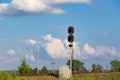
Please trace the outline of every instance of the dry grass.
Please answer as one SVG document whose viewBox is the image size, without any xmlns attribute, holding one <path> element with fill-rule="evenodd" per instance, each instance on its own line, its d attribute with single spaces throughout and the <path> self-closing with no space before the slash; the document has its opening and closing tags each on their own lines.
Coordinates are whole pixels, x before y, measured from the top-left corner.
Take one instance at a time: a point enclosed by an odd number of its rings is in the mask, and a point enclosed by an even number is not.
<svg viewBox="0 0 120 80">
<path fill-rule="evenodd" d="M 16 77 L 19 79 L 17 80 L 120 80 L 120 73 L 82 73 L 80 74 L 75 74 L 74 73 L 73 78 L 67 79 L 61 79 L 51 76 L 20 76 Z"/>
</svg>

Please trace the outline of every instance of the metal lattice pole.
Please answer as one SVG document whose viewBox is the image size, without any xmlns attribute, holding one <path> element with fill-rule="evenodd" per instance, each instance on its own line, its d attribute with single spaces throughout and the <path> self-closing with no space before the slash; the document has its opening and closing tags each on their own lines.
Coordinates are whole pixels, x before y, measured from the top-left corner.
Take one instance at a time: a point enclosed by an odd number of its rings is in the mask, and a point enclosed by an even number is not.
<svg viewBox="0 0 120 80">
<path fill-rule="evenodd" d="M 55 63 L 53 58 L 51 63 L 52 65 L 52 70 L 54 74 L 54 65 Z"/>
</svg>

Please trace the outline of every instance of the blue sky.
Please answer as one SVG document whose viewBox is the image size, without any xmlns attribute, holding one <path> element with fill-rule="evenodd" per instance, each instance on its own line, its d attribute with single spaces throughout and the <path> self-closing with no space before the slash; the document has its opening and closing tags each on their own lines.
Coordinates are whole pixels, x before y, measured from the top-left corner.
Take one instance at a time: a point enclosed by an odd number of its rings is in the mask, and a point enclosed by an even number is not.
<svg viewBox="0 0 120 80">
<path fill-rule="evenodd" d="M 118 0 L 67 0 L 69 1 L 63 0 L 60 1 L 56 0 L 50 0 L 52 1 L 46 0 L 47 1 L 41 0 L 29 0 L 29 2 L 26 0 L 0 0 L 0 62 L 0 69 L 5 70 L 10 70 L 14 68 L 17 69 L 20 64 L 24 56 L 31 67 L 32 66 L 33 68 L 37 66 L 37 50 L 38 46 L 37 46 L 39 43 L 40 51 L 40 68 L 43 66 L 47 66 L 50 70 L 51 66 L 50 64 L 51 62 L 51 58 L 54 58 L 56 63 L 56 68 L 57 70 L 60 65 L 64 65 L 67 59 L 69 59 L 69 49 L 67 45 L 68 45 L 67 38 L 68 35 L 67 30 L 70 25 L 74 26 L 75 30 L 74 37 L 75 35 L 74 50 L 74 58 L 78 59 L 84 62 L 87 69 L 91 69 L 91 65 L 94 63 L 101 64 L 105 69 L 108 64 L 109 66 L 109 62 L 114 59 L 118 59 L 119 61 L 120 53 L 120 30 L 120 1 Z"/>
</svg>

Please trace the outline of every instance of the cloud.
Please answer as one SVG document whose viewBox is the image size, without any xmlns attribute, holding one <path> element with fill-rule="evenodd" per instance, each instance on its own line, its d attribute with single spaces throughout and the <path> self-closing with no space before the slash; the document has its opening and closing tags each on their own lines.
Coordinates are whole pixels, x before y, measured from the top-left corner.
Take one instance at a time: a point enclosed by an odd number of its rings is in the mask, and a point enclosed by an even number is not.
<svg viewBox="0 0 120 80">
<path fill-rule="evenodd" d="M 11 3 L 1 3 L 0 6 L 0 15 L 7 16 L 23 16 L 28 15 L 43 14 L 47 14 L 45 13 L 50 14 L 62 14 L 66 12 L 62 9 L 60 7 L 61 4 L 80 3 L 84 3 L 88 4 L 92 1 L 90 0 L 28 0 L 30 1 L 26 0 L 12 0 Z"/>
<path fill-rule="evenodd" d="M 11 49 L 6 52 L 6 53 L 10 55 L 15 55 L 16 54 L 15 50 Z"/>
<path fill-rule="evenodd" d="M 45 45 L 45 49 L 49 55 L 53 58 L 61 59 L 61 58 L 65 59 L 63 58 L 68 58 L 70 55 L 68 44 L 69 46 L 69 44 L 67 40 L 60 40 L 62 39 L 52 37 L 49 33 L 48 35 L 44 36 L 44 41 L 45 39 L 47 43 Z M 80 55 L 80 50 L 78 46 L 78 43 L 76 42 L 73 43 L 74 47 L 73 46 L 74 53 L 74 57 L 77 57 L 77 59 Z"/>
<path fill-rule="evenodd" d="M 42 43 L 39 41 L 37 41 L 33 39 L 25 39 L 27 40 L 22 40 L 22 42 L 26 44 L 26 47 L 27 51 L 31 53 L 32 51 L 32 53 L 36 53 L 38 49 L 39 49 L 44 47 L 44 43 Z"/>
<path fill-rule="evenodd" d="M 80 47 L 78 45 L 80 44 L 76 42 L 73 42 L 73 53 L 75 58 L 79 58 L 77 57 L 81 56 L 81 54 Z"/>
<path fill-rule="evenodd" d="M 83 48 L 83 52 L 86 52 L 84 53 L 90 57 L 90 56 L 101 57 L 99 56 L 106 57 L 113 57 L 120 56 L 119 50 L 118 52 L 115 47 L 111 47 L 98 45 L 95 47 L 90 46 L 88 43 L 86 43 Z"/>
<path fill-rule="evenodd" d="M 32 39 L 27 39 L 29 40 L 25 40 L 26 43 L 32 45 L 36 45 L 37 43 L 37 41 Z"/>
<path fill-rule="evenodd" d="M 81 44 L 77 42 L 73 42 L 73 54 L 74 58 L 87 59 L 91 58 L 92 57 L 97 57 L 95 58 L 99 57 L 104 58 L 102 57 L 109 58 L 115 58 L 119 56 L 120 58 L 120 51 L 116 51 L 118 50 L 114 47 L 99 45 L 93 46 L 88 43 L 86 43 L 82 46 L 79 45 Z M 50 57 L 58 59 L 65 59 L 70 57 L 70 49 L 68 45 L 69 45 L 69 43 L 66 39 L 64 40 L 57 38 L 56 38 L 49 34 L 48 34 L 44 36 L 43 35 L 44 42 L 39 46 L 47 52 Z M 25 43 L 31 44 L 27 46 L 30 48 L 28 49 L 30 50 L 28 50 L 30 54 L 25 55 L 27 56 L 28 59 L 28 56 L 31 56 L 31 59 L 33 59 L 34 62 L 34 56 L 32 57 L 32 55 L 38 51 L 36 51 L 37 49 L 37 45 L 35 44 L 39 42 L 33 39 L 29 39 L 25 41 L 27 42 Z"/>
<path fill-rule="evenodd" d="M 73 42 L 73 54 L 74 58 L 87 59 L 93 57 L 101 57 L 101 58 L 103 57 L 108 58 L 112 58 L 118 56 L 120 56 L 120 52 L 115 49 L 117 48 L 113 47 L 105 46 L 97 45 L 94 47 L 90 45 L 87 43 L 85 43 L 83 47 L 81 45 L 81 48 L 78 42 Z M 44 36 L 44 38 L 47 42 L 45 45 L 45 49 L 47 52 L 51 57 L 60 59 L 63 58 L 68 58 L 70 57 L 70 53 L 69 49 L 70 50 L 68 46 L 69 44 L 70 43 L 66 40 L 62 40 L 58 38 L 55 38 L 48 34 L 49 35 Z"/>
<path fill-rule="evenodd" d="M 79 58 L 79 57 L 83 58 L 81 54 L 82 54 L 80 50 L 79 43 L 77 42 L 73 42 L 73 57 L 75 58 Z M 70 49 L 68 45 L 69 45 L 69 42 L 66 40 L 64 40 L 64 44 L 66 49 L 68 50 L 68 54 L 70 54 Z"/>
<path fill-rule="evenodd" d="M 95 49 L 87 43 L 86 43 L 83 48 L 84 49 L 86 53 L 91 54 L 91 55 L 96 53 Z"/>
<path fill-rule="evenodd" d="M 62 42 L 63 41 L 57 38 L 54 38 L 50 35 L 46 35 L 44 38 L 47 42 L 45 46 L 45 48 L 49 55 L 53 58 L 64 58 L 68 57 L 67 51 L 64 46 L 64 43 Z"/>
<path fill-rule="evenodd" d="M 116 56 L 120 55 L 119 54 L 117 50 L 115 49 L 117 48 L 111 47 L 102 46 L 98 45 L 99 46 L 96 46 L 97 55 L 108 56 L 114 56 L 112 57 Z"/>
<path fill-rule="evenodd" d="M 26 59 L 31 61 L 34 62 L 36 61 L 36 59 L 32 53 L 28 53 L 24 55 L 26 56 L 25 57 Z"/>
<path fill-rule="evenodd" d="M 84 3 L 88 4 L 91 3 L 91 0 L 50 0 L 52 1 L 48 0 L 47 0 L 42 1 L 48 4 L 62 4 L 75 3 Z"/>
<path fill-rule="evenodd" d="M 31 39 L 22 40 L 22 42 L 26 44 L 26 48 L 27 52 L 26 50 L 27 53 L 25 54 L 25 58 L 28 60 L 32 62 L 35 62 L 37 57 L 36 53 L 37 55 L 38 51 L 38 48 L 40 53 L 40 48 L 43 48 L 44 46 L 44 44 L 40 43 L 42 42 L 29 38 Z"/>
<path fill-rule="evenodd" d="M 52 57 L 52 58 L 61 59 L 63 58 L 64 59 L 69 57 L 70 55 L 70 51 L 68 50 L 70 50 L 68 45 L 69 45 L 68 41 L 66 40 L 62 40 L 58 38 L 56 38 L 49 34 L 46 35 L 41 37 L 44 39 L 44 43 L 43 41 L 42 43 L 33 39 L 31 39 L 21 40 L 27 44 L 26 48 L 27 50 L 30 54 L 28 55 L 27 53 L 27 56 L 30 56 L 31 52 L 32 54 L 36 54 L 38 49 L 38 46 L 37 44 L 39 44 L 39 48 L 40 48 L 44 49 L 48 54 L 48 55 Z M 81 56 L 81 52 L 79 47 L 79 43 L 75 42 L 73 42 L 74 47 L 73 48 L 74 53 L 74 57 L 77 58 Z M 40 50 L 42 49 L 39 49 Z"/>
</svg>

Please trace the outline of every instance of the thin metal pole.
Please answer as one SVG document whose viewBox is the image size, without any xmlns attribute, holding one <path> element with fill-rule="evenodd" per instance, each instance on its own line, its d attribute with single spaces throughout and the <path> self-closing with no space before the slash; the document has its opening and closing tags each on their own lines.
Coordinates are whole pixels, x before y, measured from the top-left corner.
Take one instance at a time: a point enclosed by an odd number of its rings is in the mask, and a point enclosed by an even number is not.
<svg viewBox="0 0 120 80">
<path fill-rule="evenodd" d="M 38 55 L 38 69 L 37 73 L 39 74 L 39 43 L 38 45 L 38 53 L 37 51 Z"/>
</svg>

